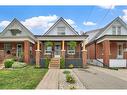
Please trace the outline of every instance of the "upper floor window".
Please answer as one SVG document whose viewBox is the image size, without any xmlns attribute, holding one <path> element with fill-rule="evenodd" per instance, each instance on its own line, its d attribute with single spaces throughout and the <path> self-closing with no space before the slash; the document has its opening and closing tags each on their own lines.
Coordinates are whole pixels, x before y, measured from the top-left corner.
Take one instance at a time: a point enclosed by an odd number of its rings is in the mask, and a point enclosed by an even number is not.
<svg viewBox="0 0 127 95">
<path fill-rule="evenodd" d="M 121 35 L 121 29 L 120 25 L 117 29 L 117 30 L 118 33 L 116 34 Z"/>
<path fill-rule="evenodd" d="M 112 28 L 112 34 L 115 35 L 116 35 L 116 27 L 114 25 Z"/>
<path fill-rule="evenodd" d="M 65 27 L 57 27 L 57 34 L 60 35 L 65 35 Z"/>
<path fill-rule="evenodd" d="M 115 35 L 121 35 L 121 26 L 113 26 L 112 29 L 112 34 Z"/>
</svg>

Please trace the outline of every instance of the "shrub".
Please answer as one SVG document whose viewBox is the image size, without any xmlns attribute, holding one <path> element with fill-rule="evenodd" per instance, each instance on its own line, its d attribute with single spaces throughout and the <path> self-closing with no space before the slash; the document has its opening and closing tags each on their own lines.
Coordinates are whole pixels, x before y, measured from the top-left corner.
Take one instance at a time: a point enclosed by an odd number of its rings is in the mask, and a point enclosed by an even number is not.
<svg viewBox="0 0 127 95">
<path fill-rule="evenodd" d="M 47 56 L 46 58 L 45 64 L 45 68 L 48 68 L 50 60 Z"/>
<path fill-rule="evenodd" d="M 70 86 L 71 91 L 72 90 L 77 88 L 74 86 Z"/>
<path fill-rule="evenodd" d="M 14 60 L 12 59 L 6 59 L 5 58 L 4 63 L 5 68 L 11 68 L 13 63 L 14 63 Z"/>
<path fill-rule="evenodd" d="M 65 71 L 62 73 L 66 74 L 70 74 L 70 71 Z"/>
<path fill-rule="evenodd" d="M 66 81 L 70 83 L 75 83 L 75 80 L 73 76 L 69 74 L 67 74 L 66 77 Z"/>
<path fill-rule="evenodd" d="M 60 68 L 63 69 L 65 68 L 65 59 L 62 57 L 60 60 Z"/>
<path fill-rule="evenodd" d="M 19 62 L 15 62 L 12 64 L 12 68 L 22 68 L 28 65 L 25 63 Z"/>
<path fill-rule="evenodd" d="M 74 68 L 73 64 L 70 64 L 69 67 L 70 69 Z"/>
</svg>

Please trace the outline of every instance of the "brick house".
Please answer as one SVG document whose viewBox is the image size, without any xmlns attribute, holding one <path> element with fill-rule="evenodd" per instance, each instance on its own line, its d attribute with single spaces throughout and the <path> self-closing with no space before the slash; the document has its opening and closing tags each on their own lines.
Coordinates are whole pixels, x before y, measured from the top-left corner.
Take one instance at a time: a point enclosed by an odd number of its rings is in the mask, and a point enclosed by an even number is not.
<svg viewBox="0 0 127 95">
<path fill-rule="evenodd" d="M 86 32 L 85 35 L 89 35 L 88 40 L 88 44 L 86 46 L 87 50 L 88 62 L 89 63 L 96 65 L 102 66 L 113 67 L 127 67 L 127 24 L 119 17 L 118 17 L 115 19 L 107 25 L 104 27 L 100 29 L 95 30 Z"/>
<path fill-rule="evenodd" d="M 27 63 L 36 63 L 37 66 L 42 66 L 43 68 L 46 59 L 47 57 L 51 59 L 55 59 L 53 58 L 60 59 L 62 56 L 65 60 L 65 65 L 68 66 L 69 64 L 73 64 L 76 67 L 80 67 L 86 64 L 86 55 L 85 44 L 87 36 L 88 35 L 79 35 L 77 31 L 76 30 L 70 26 L 62 17 L 56 21 L 49 29 L 49 30 L 44 33 L 44 35 L 34 35 L 23 25 L 16 19 L 13 20 L 0 34 L 0 59 L 1 61 L 5 59 L 6 58 L 15 56 L 17 58 L 21 57 L 22 54 L 23 58 L 23 61 Z M 74 48 L 70 48 L 68 44 L 66 44 L 72 41 L 76 43 L 76 47 Z M 52 43 L 52 46 L 47 46 L 46 43 L 48 42 Z M 57 63 L 55 60 L 54 61 Z"/>
</svg>

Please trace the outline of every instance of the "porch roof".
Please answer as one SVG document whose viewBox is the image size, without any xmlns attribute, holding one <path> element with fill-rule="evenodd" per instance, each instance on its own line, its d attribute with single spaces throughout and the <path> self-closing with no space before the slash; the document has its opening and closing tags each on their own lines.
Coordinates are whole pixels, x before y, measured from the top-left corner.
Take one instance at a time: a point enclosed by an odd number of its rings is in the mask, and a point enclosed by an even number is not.
<svg viewBox="0 0 127 95">
<path fill-rule="evenodd" d="M 76 41 L 80 41 L 87 40 L 85 39 L 89 36 L 87 35 L 41 35 L 43 36 L 39 35 L 35 35 L 35 37 L 39 40 L 46 41 L 47 40 L 60 41 L 64 40 L 65 41 L 73 41 L 71 40 Z"/>
<path fill-rule="evenodd" d="M 35 40 L 30 37 L 27 36 L 25 37 L 26 36 L 22 37 L 18 36 L 20 37 L 0 37 L 0 42 L 22 42 L 26 40 L 27 40 L 32 43 L 35 44 Z"/>
<path fill-rule="evenodd" d="M 103 36 L 98 39 L 97 38 L 97 43 L 100 43 L 104 41 L 104 40 L 108 40 L 121 41 L 127 41 L 127 35 L 105 35 Z"/>
</svg>

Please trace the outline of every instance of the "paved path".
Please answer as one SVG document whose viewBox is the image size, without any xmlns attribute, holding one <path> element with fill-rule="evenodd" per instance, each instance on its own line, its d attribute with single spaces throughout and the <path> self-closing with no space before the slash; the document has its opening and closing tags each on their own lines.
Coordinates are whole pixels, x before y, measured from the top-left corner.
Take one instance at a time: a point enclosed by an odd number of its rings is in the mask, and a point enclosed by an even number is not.
<svg viewBox="0 0 127 95">
<path fill-rule="evenodd" d="M 94 69 L 91 67 L 87 69 L 75 69 L 73 70 L 75 74 L 79 77 L 80 81 L 84 84 L 82 85 L 85 85 L 86 89 L 127 89 L 127 81 L 124 80 L 119 78 L 106 73 L 101 71 L 101 70 L 96 69 L 96 67 L 94 67 Z M 101 67 L 100 69 L 102 69 Z"/>
<path fill-rule="evenodd" d="M 59 73 L 60 69 L 49 69 L 47 73 L 44 77 L 43 79 L 39 84 L 36 89 L 58 89 L 58 85 Z"/>
</svg>

